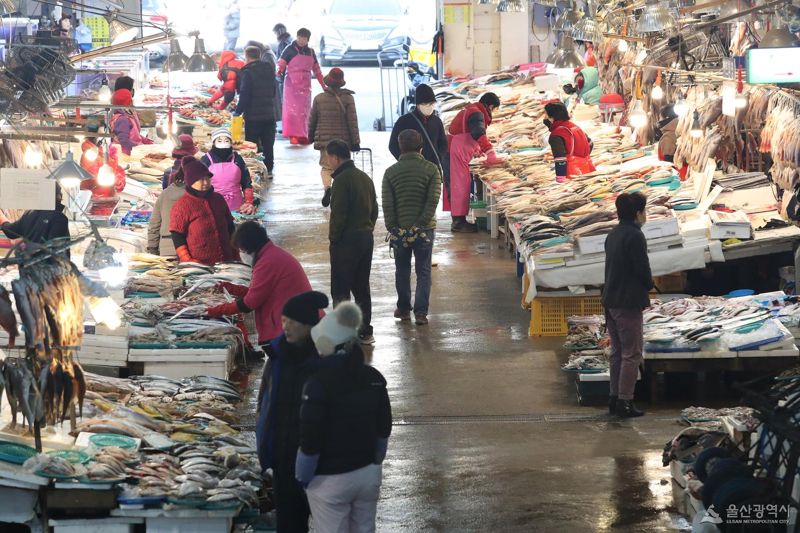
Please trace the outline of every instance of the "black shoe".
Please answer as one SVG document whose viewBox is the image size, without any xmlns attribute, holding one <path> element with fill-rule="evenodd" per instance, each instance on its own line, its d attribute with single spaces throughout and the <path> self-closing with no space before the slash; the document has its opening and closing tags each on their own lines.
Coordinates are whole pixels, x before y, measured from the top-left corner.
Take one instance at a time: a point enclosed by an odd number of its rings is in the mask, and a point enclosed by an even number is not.
<svg viewBox="0 0 800 533">
<path fill-rule="evenodd" d="M 612 415 L 616 414 L 617 408 L 618 397 L 616 396 L 610 396 L 609 398 L 608 411 L 609 415 Z"/>
<path fill-rule="evenodd" d="M 620 418 L 631 418 L 640 417 L 645 414 L 642 410 L 637 409 L 631 400 L 618 400 L 616 406 L 616 415 Z"/>
<path fill-rule="evenodd" d="M 451 232 L 456 233 L 477 233 L 478 229 L 476 224 L 471 224 L 466 221 L 466 217 L 453 217 L 451 225 Z"/>
<path fill-rule="evenodd" d="M 329 187 L 325 189 L 325 192 L 321 202 L 323 207 L 327 207 L 326 208 L 330 206 L 331 198 L 331 193 L 332 189 L 333 188 Z"/>
</svg>

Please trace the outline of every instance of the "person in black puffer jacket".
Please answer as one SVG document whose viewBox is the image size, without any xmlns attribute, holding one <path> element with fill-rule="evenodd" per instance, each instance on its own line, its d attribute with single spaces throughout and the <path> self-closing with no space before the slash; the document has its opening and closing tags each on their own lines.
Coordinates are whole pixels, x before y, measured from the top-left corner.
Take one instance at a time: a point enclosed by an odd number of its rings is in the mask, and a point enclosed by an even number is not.
<svg viewBox="0 0 800 533">
<path fill-rule="evenodd" d="M 268 172 L 267 178 L 271 178 L 274 165 L 274 147 L 276 128 L 276 121 L 274 101 L 277 92 L 274 66 L 261 60 L 262 49 L 252 46 L 245 49 L 246 64 L 240 72 L 238 90 L 240 96 L 234 115 L 243 115 L 245 124 L 245 137 L 247 141 L 257 143 L 259 151 L 263 154 L 264 162 Z"/>
<path fill-rule="evenodd" d="M 386 455 L 392 422 L 391 409 L 384 377 L 375 369 L 365 364 L 363 352 L 358 344 L 357 331 L 361 321 L 361 311 L 354 303 L 344 302 L 312 329 L 311 334 L 318 351 L 323 358 L 316 374 L 308 380 L 304 389 L 300 415 L 300 440 L 295 471 L 298 480 L 305 488 L 317 533 L 340 532 L 340 524 L 349 524 L 352 531 L 374 531 L 377 505 L 382 477 L 382 463 Z"/>
</svg>

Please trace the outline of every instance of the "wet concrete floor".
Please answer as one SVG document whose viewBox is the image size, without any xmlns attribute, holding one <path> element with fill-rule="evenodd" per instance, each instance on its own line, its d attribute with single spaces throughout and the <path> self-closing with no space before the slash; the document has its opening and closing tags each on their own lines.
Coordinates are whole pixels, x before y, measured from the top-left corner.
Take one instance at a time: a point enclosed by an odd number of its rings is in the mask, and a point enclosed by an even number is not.
<svg viewBox="0 0 800 533">
<path fill-rule="evenodd" d="M 376 343 L 371 362 L 387 377 L 395 422 L 384 471 L 384 480 L 378 515 L 378 531 L 531 532 L 590 532 L 597 531 L 654 532 L 686 530 L 687 524 L 673 510 L 668 468 L 661 467 L 661 448 L 679 429 L 675 422 L 677 410 L 648 406 L 649 416 L 633 421 L 610 420 L 601 408 L 578 406 L 573 383 L 558 368 L 565 355 L 559 351 L 561 339 L 531 339 L 527 334 L 529 315 L 520 305 L 521 282 L 515 275 L 514 261 L 500 240 L 492 240 L 486 232 L 475 235 L 450 234 L 448 215 L 440 213 L 434 251 L 435 262 L 429 326 L 402 325 L 392 317 L 395 306 L 394 271 L 381 218 L 377 225 L 371 282 Z M 318 173 L 318 153 L 310 147 L 291 147 L 281 140 L 276 147 L 276 176 L 266 195 L 268 210 L 266 226 L 273 240 L 300 259 L 315 289 L 329 293 L 328 211 L 320 206 L 322 188 Z M 394 162 L 387 150 L 388 133 L 362 132 L 362 145 L 374 150 L 374 180 L 379 195 L 383 170 Z M 250 390 L 257 390 L 260 368 L 252 368 Z"/>
</svg>

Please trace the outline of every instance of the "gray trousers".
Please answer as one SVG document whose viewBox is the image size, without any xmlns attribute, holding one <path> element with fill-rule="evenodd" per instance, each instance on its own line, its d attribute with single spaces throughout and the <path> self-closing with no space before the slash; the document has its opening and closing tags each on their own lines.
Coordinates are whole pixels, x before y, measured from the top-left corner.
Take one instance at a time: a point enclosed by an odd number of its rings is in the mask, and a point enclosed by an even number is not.
<svg viewBox="0 0 800 533">
<path fill-rule="evenodd" d="M 349 473 L 334 475 L 319 475 L 314 477 L 306 490 L 313 522 L 314 533 L 375 533 L 376 513 L 382 475 L 382 466 L 373 464 Z"/>
<path fill-rule="evenodd" d="M 616 396 L 622 400 L 633 400 L 639 368 L 643 361 L 643 314 L 641 309 L 616 308 L 605 310 L 606 323 L 611 342 L 610 371 L 610 396 Z"/>
</svg>

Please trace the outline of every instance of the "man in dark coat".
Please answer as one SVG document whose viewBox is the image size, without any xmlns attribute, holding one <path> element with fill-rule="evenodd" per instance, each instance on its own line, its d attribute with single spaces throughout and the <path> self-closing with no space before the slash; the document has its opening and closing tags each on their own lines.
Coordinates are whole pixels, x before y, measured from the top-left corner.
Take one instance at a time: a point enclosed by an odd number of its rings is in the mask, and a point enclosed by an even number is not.
<svg viewBox="0 0 800 533">
<path fill-rule="evenodd" d="M 307 532 L 310 511 L 305 493 L 295 478 L 295 466 L 297 450 L 299 445 L 299 420 L 303 385 L 316 371 L 320 358 L 310 334 L 311 330 L 320 320 L 320 311 L 328 306 L 328 298 L 323 294 L 313 290 L 298 295 L 288 300 L 283 309 L 282 318 L 283 334 L 272 341 L 266 350 L 269 356 L 264 371 L 258 398 L 258 420 L 256 431 L 258 456 L 262 471 L 273 469 L 273 488 L 277 518 L 277 531 L 281 533 Z"/>
<path fill-rule="evenodd" d="M 341 140 L 331 140 L 326 149 L 328 162 L 333 170 L 333 183 L 331 193 L 329 234 L 331 270 L 331 294 L 335 306 L 353 296 L 355 303 L 362 309 L 363 321 L 359 334 L 362 344 L 374 344 L 371 318 L 372 309 L 370 287 L 370 279 L 374 242 L 373 232 L 378 216 L 378 207 L 375 189 L 371 178 L 354 165 L 348 143 Z"/>
<path fill-rule="evenodd" d="M 63 212 L 65 206 L 62 203 L 62 191 L 60 186 L 56 184 L 56 203 L 53 210 L 28 210 L 15 222 L 7 221 L 0 212 L 0 229 L 8 238 L 13 239 L 21 238 L 34 243 L 44 243 L 53 239 L 62 238 L 68 240 L 70 236 L 67 217 Z"/>
<path fill-rule="evenodd" d="M 271 178 L 274 165 L 274 146 L 276 130 L 276 121 L 274 101 L 277 91 L 274 66 L 261 60 L 262 49 L 252 45 L 245 50 L 246 63 L 240 73 L 238 90 L 239 94 L 239 100 L 234 115 L 243 115 L 245 124 L 245 137 L 247 141 L 256 143 L 264 158 L 264 162 L 268 172 L 267 178 Z"/>
<path fill-rule="evenodd" d="M 644 413 L 636 408 L 632 402 L 639 368 L 643 361 L 643 310 L 650 306 L 649 291 L 653 285 L 647 249 L 647 241 L 640 227 L 646 222 L 646 197 L 641 193 L 624 193 L 618 196 L 616 203 L 619 225 L 610 232 L 605 242 L 605 281 L 602 298 L 608 331 L 611 341 L 610 372 L 610 393 L 609 412 L 623 418 L 642 416 Z"/>
<path fill-rule="evenodd" d="M 436 99 L 434 92 L 427 84 L 420 84 L 416 90 L 416 106 L 414 110 L 398 118 L 392 130 L 389 143 L 389 150 L 395 158 L 399 160 L 401 153 L 400 143 L 398 139 L 400 132 L 409 129 L 418 131 L 423 138 L 423 145 L 422 154 L 425 159 L 437 166 L 442 174 L 445 185 L 445 189 L 449 191 L 449 166 L 448 143 L 443 122 L 435 111 Z"/>
</svg>

